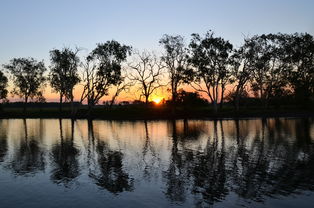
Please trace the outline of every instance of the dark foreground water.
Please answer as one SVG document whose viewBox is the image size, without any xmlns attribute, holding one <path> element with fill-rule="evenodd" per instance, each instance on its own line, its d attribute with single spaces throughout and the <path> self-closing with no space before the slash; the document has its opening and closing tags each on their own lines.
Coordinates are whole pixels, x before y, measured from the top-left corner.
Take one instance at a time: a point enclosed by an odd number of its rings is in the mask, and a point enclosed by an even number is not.
<svg viewBox="0 0 314 208">
<path fill-rule="evenodd" d="M 9 119 L 0 121 L 0 207 L 24 207 L 170 207 L 314 207 L 314 123 L 313 119 L 283 119 L 224 121 L 198 121 L 194 120 L 134 122 L 118 122 L 102 121 L 43 119 Z"/>
</svg>

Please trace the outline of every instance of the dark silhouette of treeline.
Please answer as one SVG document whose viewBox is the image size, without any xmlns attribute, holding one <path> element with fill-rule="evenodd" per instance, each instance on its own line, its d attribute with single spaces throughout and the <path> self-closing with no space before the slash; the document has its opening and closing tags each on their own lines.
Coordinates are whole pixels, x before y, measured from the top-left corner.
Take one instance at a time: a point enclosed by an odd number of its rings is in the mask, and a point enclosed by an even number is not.
<svg viewBox="0 0 314 208">
<path fill-rule="evenodd" d="M 151 97 L 160 88 L 167 88 L 171 95 L 169 100 L 165 100 L 161 103 L 170 109 L 173 114 L 177 107 L 192 106 L 196 108 L 211 103 L 214 114 L 222 110 L 224 106 L 233 106 L 235 112 L 239 112 L 241 108 L 254 107 L 265 109 L 273 107 L 292 106 L 298 109 L 310 108 L 313 104 L 314 96 L 314 41 L 313 36 L 307 33 L 283 34 L 282 33 L 257 35 L 246 38 L 241 46 L 236 48 L 227 40 L 215 35 L 212 31 L 208 31 L 204 36 L 192 33 L 190 42 L 187 44 L 182 36 L 164 35 L 159 42 L 163 49 L 161 57 L 149 51 L 140 52 L 127 45 L 122 44 L 114 40 L 99 44 L 81 61 L 78 55 L 81 49 L 62 48 L 50 50 L 50 62 L 48 73 L 43 61 L 38 61 L 33 58 L 13 58 L 8 64 L 4 64 L 3 68 L 9 74 L 13 84 L 12 94 L 16 95 L 23 99 L 23 112 L 26 112 L 27 103 L 31 100 L 37 103 L 46 103 L 42 90 L 49 84 L 54 91 L 59 94 L 59 112 L 62 112 L 63 102 L 70 103 L 70 115 L 76 117 L 79 109 L 75 104 L 73 90 L 79 84 L 83 86 L 80 98 L 76 101 L 82 105 L 87 102 L 87 111 L 83 111 L 86 116 L 91 115 L 93 110 L 100 102 L 103 97 L 109 95 L 109 90 L 113 90 L 111 100 L 106 103 L 110 108 L 114 105 L 121 92 L 137 91 L 140 95 L 140 101 L 134 101 L 149 106 Z M 2 100 L 6 100 L 8 93 L 8 80 L 6 73 L 0 72 L 0 95 Z M 181 89 L 188 85 L 195 92 L 187 92 Z M 132 61 L 126 61 L 131 54 Z M 204 94 L 210 99 L 203 99 Z"/>
<path fill-rule="evenodd" d="M 194 144 L 199 146 L 208 126 L 203 122 L 196 122 L 184 120 L 182 127 L 178 121 L 168 121 L 167 131 L 170 136 L 171 145 L 168 163 L 162 163 L 156 146 L 152 141 L 150 127 L 151 123 L 144 121 L 140 123 L 144 133 L 143 143 L 141 155 L 136 152 L 133 159 L 137 165 L 138 171 L 143 171 L 136 180 L 143 182 L 154 180 L 162 176 L 162 180 L 165 184 L 163 193 L 171 202 L 183 203 L 189 196 L 193 196 L 195 205 L 201 207 L 214 204 L 224 200 L 229 194 L 234 193 L 243 201 L 258 203 L 264 202 L 269 197 L 275 198 L 279 197 L 299 194 L 305 191 L 314 191 L 313 175 L 314 171 L 314 148 L 310 131 L 314 120 L 308 119 L 290 120 L 280 119 L 264 120 L 234 120 L 225 125 L 223 121 L 212 121 L 213 129 L 206 138 L 205 147 L 191 148 Z M 129 166 L 124 165 L 124 153 L 133 150 L 125 149 L 116 150 L 111 148 L 106 139 L 100 139 L 99 132 L 94 130 L 93 121 L 88 121 L 88 138 L 81 148 L 75 144 L 74 134 L 77 121 L 71 120 L 68 126 L 63 125 L 64 120 L 59 119 L 59 138 L 48 152 L 44 149 L 41 132 L 44 127 L 41 120 L 38 130 L 29 135 L 28 121 L 23 119 L 23 127 L 20 137 L 15 144 L 10 157 L 5 156 L 9 154 L 7 136 L 7 121 L 1 120 L 0 143 L 0 165 L 5 166 L 5 170 L 12 171 L 13 175 L 21 177 L 35 177 L 40 172 L 50 175 L 51 182 L 71 189 L 73 184 L 77 181 L 82 172 L 87 173 L 90 180 L 102 190 L 106 190 L 114 194 L 133 191 L 137 188 L 134 184 L 134 179 L 129 172 Z M 123 123 L 108 124 L 107 128 L 115 128 Z M 254 128 L 247 128 L 249 123 L 259 123 Z M 82 156 L 86 159 L 78 159 Z M 46 171 L 48 165 L 50 171 Z"/>
</svg>

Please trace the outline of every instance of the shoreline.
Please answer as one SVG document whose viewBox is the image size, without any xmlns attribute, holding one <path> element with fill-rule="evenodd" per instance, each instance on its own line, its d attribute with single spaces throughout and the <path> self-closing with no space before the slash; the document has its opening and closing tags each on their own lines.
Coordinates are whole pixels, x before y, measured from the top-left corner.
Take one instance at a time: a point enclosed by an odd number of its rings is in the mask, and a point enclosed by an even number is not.
<svg viewBox="0 0 314 208">
<path fill-rule="evenodd" d="M 182 119 L 209 120 L 235 120 L 239 119 L 241 120 L 257 118 L 267 119 L 268 118 L 314 118 L 314 111 L 310 110 L 281 111 L 271 110 L 263 111 L 249 110 L 237 112 L 232 112 L 224 111 L 215 113 L 211 112 L 198 110 L 194 111 L 180 111 L 174 114 L 169 112 L 167 108 L 167 111 L 161 110 L 146 111 L 142 109 L 142 112 L 133 111 L 129 110 L 122 112 L 114 110 L 115 111 L 110 111 L 98 110 L 94 112 L 88 117 L 87 114 L 79 112 L 74 116 L 71 116 L 71 113 L 67 111 L 61 113 L 52 111 L 30 111 L 25 113 L 21 112 L 0 112 L 0 119 L 61 119 L 82 119 L 105 120 L 129 121 L 146 120 L 178 120 Z"/>
</svg>

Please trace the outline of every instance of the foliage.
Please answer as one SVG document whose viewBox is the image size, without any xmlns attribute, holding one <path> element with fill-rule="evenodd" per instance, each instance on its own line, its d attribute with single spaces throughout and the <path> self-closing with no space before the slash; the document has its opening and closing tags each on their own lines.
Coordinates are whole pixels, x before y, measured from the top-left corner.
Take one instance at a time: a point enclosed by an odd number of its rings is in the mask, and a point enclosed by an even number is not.
<svg viewBox="0 0 314 208">
<path fill-rule="evenodd" d="M 73 100 L 73 92 L 74 86 L 80 82 L 80 78 L 78 72 L 79 59 L 77 55 L 78 50 L 74 51 L 68 48 L 64 48 L 61 50 L 55 49 L 50 51 L 51 62 L 49 79 L 51 87 L 60 94 L 60 103 L 62 103 L 62 98 L 64 95 L 67 100 Z"/>
<path fill-rule="evenodd" d="M 29 98 L 33 99 L 33 98 L 42 96 L 42 91 L 41 87 L 43 87 L 46 79 L 43 74 L 46 70 L 43 61 L 37 61 L 33 58 L 15 58 L 10 61 L 10 64 L 4 65 L 4 66 L 12 75 L 14 86 L 12 93 L 24 98 L 24 101 L 26 104 Z"/>
<path fill-rule="evenodd" d="M 105 43 L 99 44 L 97 46 L 89 55 L 86 59 L 86 63 L 84 65 L 84 76 L 82 80 L 84 81 L 84 87 L 83 92 L 81 98 L 81 102 L 86 99 L 88 103 L 89 107 L 93 106 L 98 103 L 103 96 L 108 95 L 108 91 L 111 86 L 117 85 L 122 82 L 121 69 L 121 63 L 126 60 L 127 56 L 131 53 L 131 46 L 122 45 L 118 42 L 113 40 Z"/>
<path fill-rule="evenodd" d="M 206 106 L 208 103 L 206 99 L 201 98 L 198 92 L 188 92 L 181 89 L 181 90 L 178 91 L 177 98 L 177 104 L 180 105 L 192 107 L 193 106 Z"/>
<path fill-rule="evenodd" d="M 314 41 L 313 36 L 307 33 L 298 33 L 290 35 L 285 35 L 282 46 L 284 50 L 285 58 L 283 61 L 287 64 L 288 68 L 288 81 L 291 87 L 294 91 L 296 98 L 300 103 L 308 103 L 310 98 L 310 97 L 314 95 Z"/>
<path fill-rule="evenodd" d="M 1 100 L 6 99 L 8 91 L 6 88 L 7 88 L 8 83 L 8 79 L 1 70 L 0 73 L 0 98 Z"/>
<path fill-rule="evenodd" d="M 164 47 L 165 53 L 161 58 L 167 67 L 170 81 L 170 87 L 172 98 L 173 103 L 176 101 L 177 91 L 179 86 L 185 83 L 189 83 L 191 80 L 192 70 L 188 66 L 188 61 L 187 50 L 185 46 L 183 37 L 178 35 L 179 36 L 173 36 L 165 34 L 160 40 L 159 43 Z"/>
<path fill-rule="evenodd" d="M 203 38 L 198 34 L 192 34 L 192 38 L 191 42 L 189 46 L 191 51 L 191 55 L 189 60 L 195 68 L 195 80 L 197 87 L 194 88 L 198 91 L 207 93 L 211 101 L 214 105 L 215 110 L 217 111 L 217 105 L 219 97 L 219 87 L 222 92 L 220 97 L 222 102 L 223 98 L 223 92 L 227 83 L 228 83 L 230 77 L 228 68 L 230 63 L 230 56 L 233 47 L 232 44 L 220 37 L 214 37 L 214 33 L 212 31 L 208 31 Z M 203 83 L 206 87 L 201 87 Z"/>
</svg>

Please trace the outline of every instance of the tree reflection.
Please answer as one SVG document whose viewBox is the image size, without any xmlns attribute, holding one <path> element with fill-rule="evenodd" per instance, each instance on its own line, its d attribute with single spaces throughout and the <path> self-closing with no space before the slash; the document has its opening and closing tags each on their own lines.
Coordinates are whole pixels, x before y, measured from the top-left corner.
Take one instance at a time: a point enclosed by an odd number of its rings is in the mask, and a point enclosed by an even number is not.
<svg viewBox="0 0 314 208">
<path fill-rule="evenodd" d="M 189 181 L 188 179 L 190 171 L 190 167 L 189 162 L 193 158 L 192 152 L 185 151 L 183 143 L 184 143 L 186 136 L 181 137 L 178 136 L 176 120 L 171 121 L 172 137 L 172 146 L 169 164 L 168 170 L 164 174 L 166 181 L 166 190 L 165 194 L 170 200 L 180 202 L 184 202 L 186 197 L 186 186 L 188 186 Z M 185 128 L 187 128 L 187 122 L 184 126 L 183 135 L 190 135 Z M 183 140 L 179 141 L 180 137 L 181 139 Z M 178 134 L 181 135 L 183 134 Z"/>
<path fill-rule="evenodd" d="M 21 132 L 9 132 L 6 121 L 0 121 L 0 162 L 5 161 L 3 167 L 14 175 L 35 176 L 36 172 L 45 170 L 45 159 L 49 160 L 52 170 L 49 174 L 52 182 L 69 187 L 76 181 L 81 180 L 80 174 L 86 173 L 92 185 L 114 194 L 135 190 L 133 178 L 136 176 L 141 188 L 145 191 L 148 184 L 163 187 L 163 192 L 169 201 L 183 205 L 193 202 L 196 207 L 205 207 L 213 205 L 228 198 L 236 198 L 238 203 L 250 206 L 267 201 L 270 198 L 295 195 L 314 190 L 314 162 L 313 119 L 279 119 L 220 121 L 168 121 L 168 132 L 160 132 L 156 135 L 164 135 L 168 133 L 170 140 L 156 139 L 155 130 L 161 131 L 165 129 L 159 123 L 155 129 L 155 122 L 150 123 L 145 121 L 140 125 L 132 123 L 118 123 L 119 129 L 114 121 L 106 126 L 90 120 L 85 127 L 88 131 L 81 130 L 81 135 L 87 134 L 88 140 L 84 135 L 81 143 L 74 137 L 80 133 L 74 134 L 74 120 L 65 125 L 65 120 L 59 120 L 60 139 L 51 148 L 50 157 L 45 157 L 44 148 L 46 144 L 50 148 L 50 140 L 42 139 L 46 130 L 40 125 L 39 132 L 35 127 L 39 123 L 28 120 L 15 120 L 15 125 L 21 123 Z M 140 137 L 133 140 L 120 138 L 120 131 L 124 129 L 125 124 L 127 129 L 140 128 L 134 135 Z M 109 136 L 114 134 L 113 139 Z"/>
<path fill-rule="evenodd" d="M 213 138 L 208 140 L 204 153 L 198 153 L 195 159 L 195 163 L 193 171 L 194 182 L 193 187 L 193 193 L 200 194 L 201 198 L 198 202 L 199 206 L 203 203 L 213 204 L 215 201 L 219 201 L 223 199 L 227 195 L 228 191 L 226 183 L 227 178 L 226 174 L 225 161 L 225 141 L 222 122 L 220 126 L 221 130 L 221 140 L 220 149 L 218 142 L 219 142 L 217 126 L 217 121 L 214 121 L 214 134 Z"/>
<path fill-rule="evenodd" d="M 26 176 L 30 174 L 34 174 L 35 172 L 44 170 L 45 166 L 44 157 L 44 152 L 39 145 L 38 138 L 35 138 L 35 134 L 30 136 L 28 134 L 27 120 L 23 118 L 24 136 L 24 140 L 22 136 L 19 147 L 15 150 L 13 159 L 10 164 L 11 169 L 13 170 L 15 174 L 20 175 L 24 175 Z"/>
<path fill-rule="evenodd" d="M 122 162 L 123 158 L 123 154 L 119 151 L 111 150 L 108 144 L 104 141 L 100 140 L 100 138 L 94 138 L 95 135 L 94 132 L 92 121 L 89 121 L 88 130 L 90 132 L 89 135 L 93 137 L 92 140 L 96 140 L 96 150 L 97 154 L 98 170 L 92 171 L 88 175 L 95 181 L 96 185 L 102 188 L 107 190 L 112 193 L 116 194 L 125 191 L 133 191 L 133 179 L 130 178 L 127 172 L 123 168 L 123 164 Z"/>
<path fill-rule="evenodd" d="M 60 143 L 55 144 L 52 149 L 51 153 L 52 159 L 52 164 L 53 168 L 51 176 L 51 180 L 55 183 L 59 184 L 63 184 L 64 186 L 68 187 L 71 183 L 80 173 L 78 160 L 79 150 L 75 147 L 74 142 L 74 120 L 71 120 L 71 132 L 69 136 L 68 132 L 63 133 L 62 119 L 59 119 L 60 141 Z M 66 135 L 64 139 L 64 134 Z"/>
<path fill-rule="evenodd" d="M 144 143 L 142 151 L 143 170 L 143 177 L 149 181 L 150 180 L 154 177 L 158 177 L 158 173 L 160 169 L 161 163 L 160 165 L 161 160 L 159 156 L 157 151 L 156 151 L 154 146 L 151 142 L 151 139 L 150 134 L 148 128 L 148 123 L 145 119 L 144 123 L 145 133 Z"/>
<path fill-rule="evenodd" d="M 166 182 L 166 189 L 165 194 L 171 201 L 184 201 L 189 194 L 194 195 L 195 205 L 202 207 L 223 200 L 230 192 L 234 192 L 245 201 L 249 201 L 262 202 L 269 197 L 276 197 L 282 195 L 296 194 L 303 190 L 314 190 L 314 179 L 312 176 L 314 173 L 314 148 L 310 132 L 311 122 L 307 119 L 299 120 L 295 122 L 296 137 L 292 142 L 284 135 L 291 135 L 291 131 L 285 134 L 288 123 L 278 119 L 274 119 L 270 124 L 268 120 L 261 120 L 260 127 L 256 129 L 255 133 L 252 137 L 247 133 L 241 134 L 249 121 L 240 122 L 236 120 L 234 124 L 235 132 L 232 136 L 235 137 L 235 146 L 226 146 L 223 122 L 220 121 L 220 135 L 218 132 L 218 122 L 214 121 L 213 136 L 208 138 L 207 144 L 204 149 L 189 149 L 184 147 L 185 140 L 178 141 L 176 122 L 172 122 L 172 135 L 173 147 L 172 145 L 169 167 L 164 175 Z M 185 129 L 189 129 L 186 125 Z"/>
<path fill-rule="evenodd" d="M 8 150 L 7 137 L 7 132 L 8 128 L 2 119 L 1 121 L 0 119 L 0 163 L 3 162 Z"/>
</svg>

